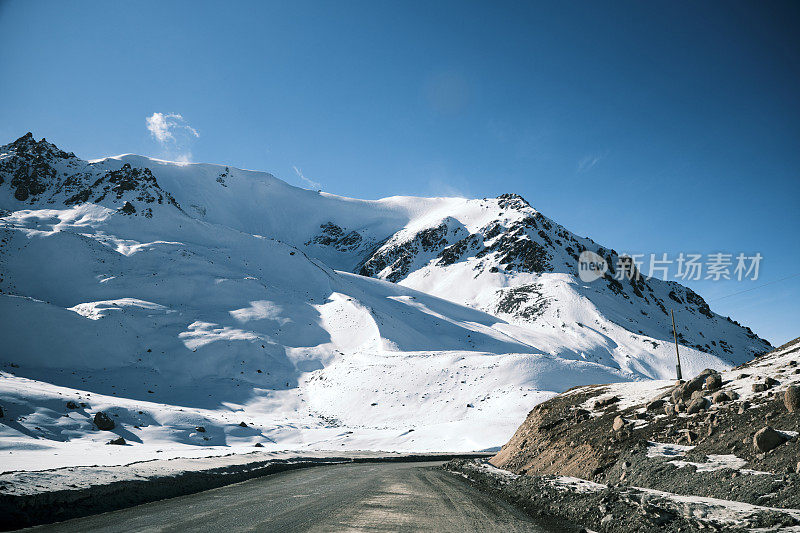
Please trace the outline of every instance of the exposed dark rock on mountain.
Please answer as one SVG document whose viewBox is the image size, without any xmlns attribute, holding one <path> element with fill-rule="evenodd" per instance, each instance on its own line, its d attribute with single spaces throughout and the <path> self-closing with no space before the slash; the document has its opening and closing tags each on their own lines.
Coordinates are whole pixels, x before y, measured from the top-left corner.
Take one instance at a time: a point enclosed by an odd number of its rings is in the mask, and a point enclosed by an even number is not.
<svg viewBox="0 0 800 533">
<path fill-rule="evenodd" d="M 363 240 L 362 235 L 355 231 L 345 232 L 345 230 L 332 222 L 329 222 L 320 226 L 322 232 L 307 242 L 306 245 L 315 244 L 326 246 L 330 246 L 342 252 L 354 250 L 360 246 Z"/>
<path fill-rule="evenodd" d="M 0 161 L 0 186 L 9 177 L 14 199 L 31 205 L 39 203 L 74 205 L 90 202 L 102 203 L 107 199 L 113 204 L 119 204 L 121 213 L 136 214 L 136 202 L 146 204 L 168 204 L 180 209 L 179 205 L 169 192 L 163 191 L 149 168 L 133 168 L 126 162 L 119 170 L 110 170 L 100 176 L 86 168 L 86 163 L 71 153 L 64 152 L 44 139 L 37 142 L 30 132 L 0 149 L 8 155 Z M 152 217 L 152 209 L 142 208 L 141 212 L 147 217 Z"/>
<path fill-rule="evenodd" d="M 113 430 L 116 426 L 115 422 L 103 411 L 99 411 L 94 415 L 93 421 L 96 427 L 101 430 L 108 431 Z"/>
</svg>

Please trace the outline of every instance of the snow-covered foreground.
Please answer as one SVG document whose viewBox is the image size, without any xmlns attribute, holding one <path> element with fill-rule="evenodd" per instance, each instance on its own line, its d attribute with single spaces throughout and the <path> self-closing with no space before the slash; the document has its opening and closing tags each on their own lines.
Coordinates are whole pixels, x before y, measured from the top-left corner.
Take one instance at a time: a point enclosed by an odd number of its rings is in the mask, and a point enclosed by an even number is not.
<svg viewBox="0 0 800 533">
<path fill-rule="evenodd" d="M 614 283 L 609 277 L 590 286 L 577 280 L 573 255 L 583 249 L 604 250 L 589 239 L 574 236 L 511 194 L 495 199 L 403 198 L 363 201 L 294 188 L 267 174 L 215 165 L 170 163 L 131 155 L 88 162 L 28 135 L 0 148 L 0 452 L 4 470 L 41 469 L 67 465 L 116 464 L 157 457 L 191 457 L 252 451 L 256 443 L 268 450 L 474 451 L 500 447 L 536 404 L 575 385 L 668 378 L 674 370 L 665 303 L 674 307 L 682 327 L 684 373 L 740 363 L 769 345 L 738 324 L 710 312 L 702 298 L 678 284 L 658 281 Z M 92 417 L 102 410 L 117 424 L 112 432 L 97 430 Z M 105 445 L 118 435 L 125 439 L 125 446 Z"/>
<path fill-rule="evenodd" d="M 213 390 L 214 384 L 185 386 L 172 392 L 171 403 L 126 397 L 126 388 L 138 385 L 124 382 L 133 376 L 117 371 L 70 372 L 68 381 L 101 383 L 120 392 L 105 394 L 28 379 L 4 372 L 0 375 L 0 403 L 5 409 L 5 423 L 0 426 L 0 454 L 4 470 L 37 470 L 80 465 L 119 465 L 141 460 L 180 457 L 197 457 L 252 452 L 259 442 L 265 451 L 328 451 L 375 450 L 407 452 L 461 452 L 494 449 L 508 439 L 530 407 L 556 394 L 545 388 L 547 383 L 562 387 L 575 383 L 622 378 L 597 365 L 564 361 L 548 356 L 457 352 L 393 353 L 372 356 L 358 355 L 305 375 L 295 387 L 283 390 L 249 388 L 243 392 L 238 382 Z M 112 431 L 98 431 L 91 421 L 97 411 L 108 413 L 118 426 Z M 127 441 L 125 446 L 105 445 L 119 435 Z M 47 377 L 56 382 L 66 371 L 55 371 Z M 75 402 L 76 409 L 67 408 L 68 401 Z"/>
</svg>

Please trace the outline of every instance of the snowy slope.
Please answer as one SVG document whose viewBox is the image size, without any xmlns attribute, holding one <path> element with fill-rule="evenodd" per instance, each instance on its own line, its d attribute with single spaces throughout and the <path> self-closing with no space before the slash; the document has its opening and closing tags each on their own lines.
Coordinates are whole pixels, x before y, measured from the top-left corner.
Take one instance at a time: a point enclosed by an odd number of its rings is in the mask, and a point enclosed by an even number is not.
<svg viewBox="0 0 800 533">
<path fill-rule="evenodd" d="M 129 447 L 101 447 L 102 461 L 121 461 L 154 453 L 209 454 L 208 446 L 250 450 L 256 442 L 273 449 L 477 450 L 503 444 L 533 405 L 573 385 L 670 376 L 673 365 L 657 301 L 665 302 L 671 289 L 683 303 L 676 312 L 693 332 L 701 329 L 714 346 L 682 349 L 687 373 L 746 359 L 766 344 L 733 323 L 707 312 L 689 289 L 660 282 L 616 291 L 577 282 L 567 248 L 598 246 L 548 221 L 516 196 L 487 200 L 402 198 L 362 201 L 292 187 L 268 174 L 209 164 L 178 164 L 129 155 L 88 162 L 28 135 L 0 148 L 0 402 L 0 452 L 14 469 L 101 461 L 93 450 L 114 436 L 95 430 L 90 417 L 100 409 L 111 414 Z M 530 256 L 528 223 L 532 218 L 558 247 Z M 66 408 L 70 400 L 87 407 Z M 505 212 L 496 229 L 498 208 Z"/>
</svg>

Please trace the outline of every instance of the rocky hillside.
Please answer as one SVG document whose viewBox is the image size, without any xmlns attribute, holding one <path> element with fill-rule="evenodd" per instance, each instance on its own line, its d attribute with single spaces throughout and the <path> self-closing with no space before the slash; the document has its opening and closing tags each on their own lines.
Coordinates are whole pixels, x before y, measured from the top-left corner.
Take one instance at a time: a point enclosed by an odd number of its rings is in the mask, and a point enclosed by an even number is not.
<svg viewBox="0 0 800 533">
<path fill-rule="evenodd" d="M 577 387 L 535 406 L 509 441 L 489 463 L 517 476 L 540 480 L 574 478 L 572 489 L 597 493 L 613 487 L 624 492 L 634 489 L 688 497 L 699 503 L 706 497 L 766 508 L 800 509 L 800 338 L 732 370 L 721 372 L 707 370 L 685 382 L 658 381 Z M 597 523 L 612 513 L 607 499 L 601 509 L 586 516 Z M 799 525 L 800 521 L 791 518 L 793 512 L 774 519 L 784 525 Z M 613 517 L 605 522 L 603 530 L 613 530 L 609 523 L 619 517 Z M 640 515 L 641 524 L 649 524 L 649 518 Z M 766 509 L 751 509 L 754 516 Z M 662 526 L 670 517 L 661 515 Z M 709 520 L 718 527 L 725 522 Z"/>
</svg>

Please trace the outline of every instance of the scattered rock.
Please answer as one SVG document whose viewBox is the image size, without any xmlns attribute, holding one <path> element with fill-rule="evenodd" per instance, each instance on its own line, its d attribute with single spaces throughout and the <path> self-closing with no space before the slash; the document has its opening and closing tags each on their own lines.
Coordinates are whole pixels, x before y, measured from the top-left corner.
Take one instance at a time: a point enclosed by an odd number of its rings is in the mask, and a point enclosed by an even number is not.
<svg viewBox="0 0 800 533">
<path fill-rule="evenodd" d="M 672 402 L 676 404 L 680 402 L 680 400 L 686 400 L 690 399 L 695 391 L 700 391 L 706 382 L 707 378 L 713 375 L 718 375 L 717 371 L 710 369 L 706 369 L 698 375 L 681 385 L 676 386 L 671 395 Z"/>
<path fill-rule="evenodd" d="M 670 397 L 673 404 L 677 404 L 682 400 L 683 396 L 683 392 L 681 386 L 679 386 L 674 389 L 673 390 Z"/>
<path fill-rule="evenodd" d="M 712 397 L 712 402 L 715 404 L 721 404 L 730 401 L 731 399 L 726 392 L 722 391 L 720 391 L 715 393 Z"/>
<path fill-rule="evenodd" d="M 691 444 L 696 443 L 699 437 L 697 433 L 693 431 L 687 429 L 684 436 L 688 444 Z"/>
<path fill-rule="evenodd" d="M 707 377 L 705 382 L 706 388 L 710 391 L 714 391 L 719 389 L 722 385 L 722 378 L 720 374 L 712 374 Z"/>
<path fill-rule="evenodd" d="M 203 426 L 199 426 L 195 427 L 195 429 L 197 432 L 204 433 L 206 432 L 206 428 Z"/>
<path fill-rule="evenodd" d="M 96 413 L 93 420 L 96 427 L 101 430 L 108 431 L 115 429 L 115 423 L 105 412 L 99 411 L 101 412 Z"/>
<path fill-rule="evenodd" d="M 591 415 L 589 411 L 584 409 L 576 409 L 573 415 L 576 422 L 581 422 L 581 421 L 589 419 Z"/>
<path fill-rule="evenodd" d="M 800 387 L 794 385 L 788 387 L 785 392 L 784 397 L 784 402 L 789 412 L 796 413 L 800 412 Z"/>
<path fill-rule="evenodd" d="M 123 437 L 119 437 L 117 438 L 112 440 L 107 443 L 109 445 L 126 445 L 126 441 Z"/>
<path fill-rule="evenodd" d="M 783 434 L 775 430 L 771 426 L 767 426 L 756 432 L 753 438 L 754 447 L 761 452 L 768 452 L 780 445 L 784 443 L 787 439 Z"/>
<path fill-rule="evenodd" d="M 66 404 L 67 409 L 78 409 L 79 407 L 77 403 L 73 401 L 69 400 Z"/>
<path fill-rule="evenodd" d="M 611 397 L 606 399 L 596 401 L 594 404 L 594 409 L 599 409 L 607 407 L 611 405 L 620 401 L 620 398 L 616 396 Z"/>
<path fill-rule="evenodd" d="M 698 413 L 703 410 L 707 407 L 707 400 L 702 396 L 691 401 L 687 408 L 686 413 L 690 415 Z"/>
<path fill-rule="evenodd" d="M 657 399 L 653 401 L 652 401 L 646 405 L 646 410 L 649 411 L 657 411 L 660 409 L 662 409 L 666 402 L 662 399 Z"/>
</svg>

